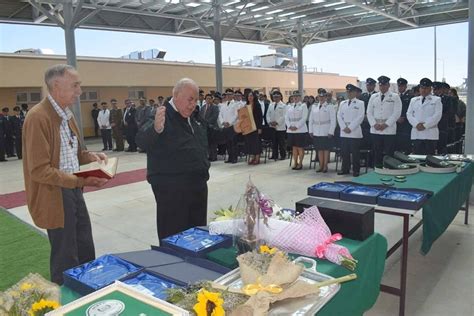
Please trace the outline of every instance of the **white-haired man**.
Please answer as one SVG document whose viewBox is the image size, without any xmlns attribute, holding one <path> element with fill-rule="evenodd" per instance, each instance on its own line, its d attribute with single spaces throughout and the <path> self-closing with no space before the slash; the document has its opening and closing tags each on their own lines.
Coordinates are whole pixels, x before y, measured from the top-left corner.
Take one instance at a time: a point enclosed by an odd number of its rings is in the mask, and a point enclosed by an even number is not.
<svg viewBox="0 0 474 316">
<path fill-rule="evenodd" d="M 173 90 L 173 98 L 163 106 L 157 109 L 154 121 L 149 121 L 142 127 L 137 135 L 137 144 L 147 152 L 147 180 L 151 184 L 157 204 L 157 223 L 158 235 L 161 239 L 192 227 L 206 225 L 207 221 L 207 199 L 208 195 L 207 182 L 209 178 L 208 143 L 208 136 L 211 141 L 222 143 L 232 138 L 239 130 L 237 122 L 234 126 L 220 129 L 214 126 L 208 126 L 206 122 L 192 115 L 198 98 L 199 88 L 193 80 L 185 78 L 178 81 Z"/>
<path fill-rule="evenodd" d="M 94 186 L 99 187 L 105 184 L 107 180 L 94 177 L 81 178 L 73 174 L 80 170 L 78 165 L 107 159 L 106 154 L 88 152 L 80 141 L 78 128 L 73 115 L 69 107 L 74 104 L 81 93 L 80 81 L 78 72 L 71 66 L 61 64 L 52 66 L 46 70 L 44 78 L 49 93 L 47 97 L 29 111 L 23 126 L 23 168 L 28 208 L 34 222 L 38 227 L 46 229 L 51 246 L 50 267 L 52 281 L 58 284 L 63 284 L 63 271 L 94 259 L 95 255 L 90 219 L 82 192 L 83 186 Z"/>
</svg>

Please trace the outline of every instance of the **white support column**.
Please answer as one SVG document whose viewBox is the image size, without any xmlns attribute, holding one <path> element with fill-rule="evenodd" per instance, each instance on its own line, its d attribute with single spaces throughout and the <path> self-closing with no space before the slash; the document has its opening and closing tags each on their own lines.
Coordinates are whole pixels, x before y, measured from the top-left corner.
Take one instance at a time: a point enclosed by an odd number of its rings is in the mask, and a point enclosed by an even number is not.
<svg viewBox="0 0 474 316">
<path fill-rule="evenodd" d="M 297 50 L 298 72 L 298 89 L 299 93 L 303 96 L 304 86 L 304 76 L 303 72 L 304 68 L 303 63 L 303 51 L 304 45 L 302 39 L 302 25 L 301 21 L 298 21 L 297 24 Z"/>
<path fill-rule="evenodd" d="M 67 64 L 77 68 L 76 50 L 75 43 L 75 36 L 74 13 L 72 0 L 65 0 L 63 3 L 64 27 L 63 25 L 65 36 L 66 53 L 67 59 Z M 77 122 L 80 135 L 80 137 L 83 141 L 83 130 L 82 117 L 80 104 L 80 100 L 81 99 L 77 98 L 76 102 L 71 108 Z"/>
<path fill-rule="evenodd" d="M 469 19 L 468 42 L 468 70 L 467 93 L 466 125 L 465 140 L 465 154 L 474 154 L 474 108 L 473 110 L 474 102 L 474 38 L 474 1 L 469 1 Z"/>
<path fill-rule="evenodd" d="M 214 9 L 214 36 L 213 36 L 215 52 L 215 62 L 216 84 L 216 90 L 223 93 L 223 78 L 222 55 L 222 40 L 220 20 L 220 5 L 216 2 Z"/>
</svg>

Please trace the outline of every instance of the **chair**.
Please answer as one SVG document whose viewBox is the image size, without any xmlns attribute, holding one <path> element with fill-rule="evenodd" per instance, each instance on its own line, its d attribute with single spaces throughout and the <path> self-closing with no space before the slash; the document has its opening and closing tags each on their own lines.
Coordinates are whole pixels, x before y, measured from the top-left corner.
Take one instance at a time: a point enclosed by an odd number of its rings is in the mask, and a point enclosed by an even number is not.
<svg viewBox="0 0 474 316">
<path fill-rule="evenodd" d="M 361 167 L 365 167 L 365 173 L 368 173 L 368 163 L 369 157 L 372 153 L 372 150 L 370 149 L 360 149 L 360 153 L 361 161 L 365 162 L 362 165 L 361 163 Z M 335 152 L 336 172 L 338 171 L 338 164 L 339 160 L 341 157 L 340 149 L 338 148 L 334 148 Z"/>
</svg>

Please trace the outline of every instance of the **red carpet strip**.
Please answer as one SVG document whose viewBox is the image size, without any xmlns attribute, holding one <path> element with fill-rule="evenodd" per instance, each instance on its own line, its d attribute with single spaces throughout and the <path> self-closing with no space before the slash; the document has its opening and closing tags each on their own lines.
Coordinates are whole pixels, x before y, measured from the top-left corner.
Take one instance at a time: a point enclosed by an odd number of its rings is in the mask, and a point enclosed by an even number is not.
<svg viewBox="0 0 474 316">
<path fill-rule="evenodd" d="M 111 179 L 107 184 L 100 188 L 92 187 L 85 187 L 85 193 L 105 189 L 111 188 L 115 187 L 134 183 L 144 181 L 146 180 L 146 168 L 142 169 L 134 170 L 116 174 L 115 178 Z M 0 206 L 1 206 L 7 209 L 10 209 L 21 206 L 26 205 L 26 194 L 24 190 L 16 192 L 5 194 L 0 195 Z"/>
</svg>

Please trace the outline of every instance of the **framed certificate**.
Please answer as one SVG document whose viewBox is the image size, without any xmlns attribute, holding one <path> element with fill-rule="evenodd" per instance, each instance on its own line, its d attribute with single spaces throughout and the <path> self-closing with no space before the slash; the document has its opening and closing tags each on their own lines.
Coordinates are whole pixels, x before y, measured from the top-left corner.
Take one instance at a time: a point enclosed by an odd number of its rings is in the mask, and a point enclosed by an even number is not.
<svg viewBox="0 0 474 316">
<path fill-rule="evenodd" d="M 121 282 L 117 281 L 115 283 L 95 292 L 81 298 L 47 314 L 47 316 L 55 316 L 59 315 L 70 316 L 113 316 L 124 315 L 157 316 L 188 316 L 189 312 L 167 302 L 139 292 L 131 287 Z"/>
<path fill-rule="evenodd" d="M 238 119 L 240 123 L 240 127 L 242 131 L 242 134 L 245 135 L 249 134 L 257 130 L 256 124 L 253 115 L 252 107 L 251 105 L 247 105 L 238 110 Z"/>
</svg>

